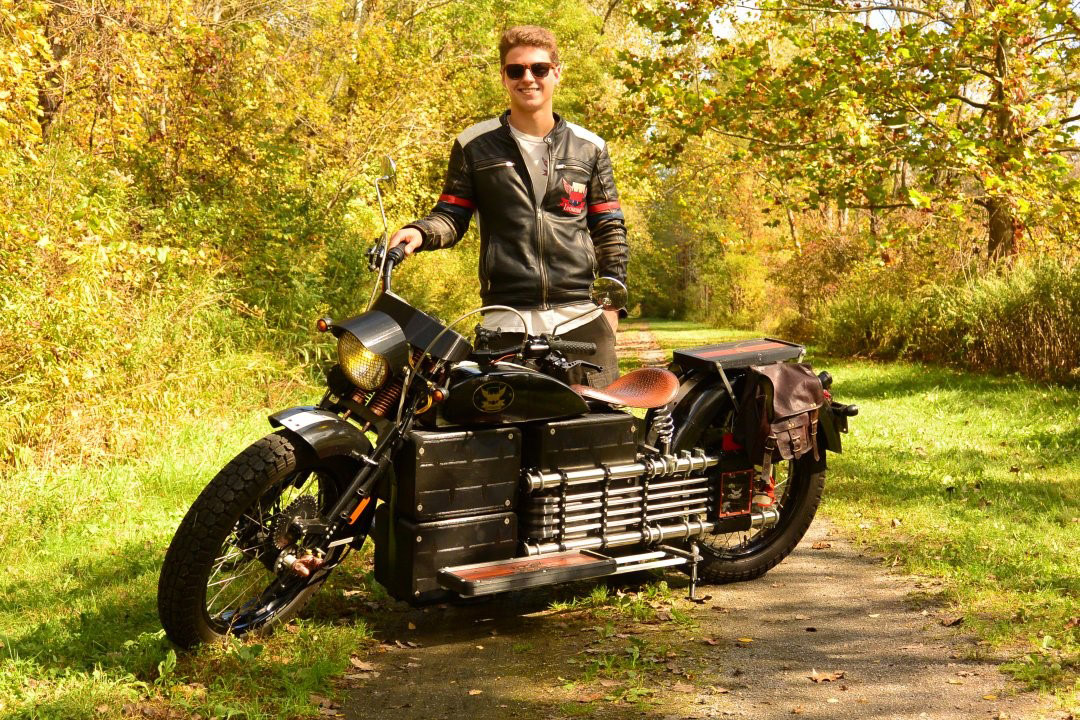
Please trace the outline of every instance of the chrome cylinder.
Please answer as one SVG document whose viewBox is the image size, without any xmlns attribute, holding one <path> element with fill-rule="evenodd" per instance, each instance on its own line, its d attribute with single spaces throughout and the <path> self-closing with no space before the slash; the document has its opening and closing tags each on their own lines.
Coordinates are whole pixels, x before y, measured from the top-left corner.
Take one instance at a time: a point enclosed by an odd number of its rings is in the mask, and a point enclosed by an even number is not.
<svg viewBox="0 0 1080 720">
<path fill-rule="evenodd" d="M 527 543 L 525 549 L 528 556 L 534 556 L 574 549 L 583 549 L 632 545 L 641 543 L 650 544 L 671 540 L 700 536 L 716 531 L 717 523 L 694 518 L 677 524 L 662 526 L 647 526 L 640 530 L 610 534 L 603 538 L 596 536 L 569 539 L 563 542 Z M 779 512 L 774 509 L 751 512 L 751 527 L 774 526 L 779 519 Z"/>
<path fill-rule="evenodd" d="M 580 485 L 604 480 L 606 476 L 613 480 L 640 477 L 661 477 L 701 471 L 718 464 L 720 458 L 703 454 L 691 455 L 687 453 L 679 456 L 667 454 L 654 457 L 645 457 L 639 462 L 610 466 L 606 469 L 601 467 L 584 468 L 576 470 L 555 472 L 528 471 L 525 475 L 525 482 L 529 491 L 536 491 L 559 486 L 565 481 L 568 486 Z"/>
</svg>

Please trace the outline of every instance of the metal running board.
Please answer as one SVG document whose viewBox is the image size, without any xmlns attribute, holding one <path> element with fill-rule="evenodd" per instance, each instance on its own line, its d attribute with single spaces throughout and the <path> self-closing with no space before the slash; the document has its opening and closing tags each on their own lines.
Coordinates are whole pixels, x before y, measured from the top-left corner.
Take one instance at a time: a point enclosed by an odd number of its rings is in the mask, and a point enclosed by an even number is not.
<svg viewBox="0 0 1080 720">
<path fill-rule="evenodd" d="M 442 587 L 452 590 L 463 596 L 478 596 L 545 585 L 604 576 L 614 574 L 617 568 L 616 560 L 588 550 L 575 550 L 566 552 L 445 568 L 438 571 L 437 580 Z"/>
<path fill-rule="evenodd" d="M 578 550 L 445 568 L 438 571 L 437 580 L 441 586 L 467 597 L 486 595 L 578 580 L 589 579 L 656 568 L 695 564 L 695 555 L 666 548 L 618 557 L 609 557 L 592 550 Z M 693 598 L 694 585 L 692 581 L 690 593 Z"/>
</svg>

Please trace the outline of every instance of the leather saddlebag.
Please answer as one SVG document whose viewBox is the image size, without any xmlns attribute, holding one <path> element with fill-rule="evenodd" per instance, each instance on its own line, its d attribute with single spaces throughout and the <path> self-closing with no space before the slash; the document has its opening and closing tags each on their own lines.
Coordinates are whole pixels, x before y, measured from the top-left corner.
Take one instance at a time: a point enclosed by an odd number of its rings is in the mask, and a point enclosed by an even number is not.
<svg viewBox="0 0 1080 720">
<path fill-rule="evenodd" d="M 760 457 L 766 469 L 775 461 L 796 459 L 811 451 L 815 460 L 820 460 L 817 439 L 819 409 L 824 403 L 823 389 L 819 379 L 807 364 L 786 362 L 749 367 L 739 411 L 739 421 L 745 445 L 755 465 Z"/>
</svg>

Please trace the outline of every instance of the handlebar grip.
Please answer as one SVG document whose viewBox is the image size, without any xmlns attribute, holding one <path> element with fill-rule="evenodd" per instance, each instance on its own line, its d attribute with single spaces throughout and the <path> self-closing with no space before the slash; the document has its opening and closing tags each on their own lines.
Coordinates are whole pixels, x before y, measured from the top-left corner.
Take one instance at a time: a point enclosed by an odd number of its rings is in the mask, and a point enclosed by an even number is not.
<svg viewBox="0 0 1080 720">
<path fill-rule="evenodd" d="M 401 245 L 397 245 L 389 250 L 387 253 L 387 263 L 392 267 L 399 265 L 406 257 L 405 251 Z"/>
<path fill-rule="evenodd" d="M 552 340 L 550 343 L 551 350 L 565 353 L 590 356 L 595 354 L 598 346 L 594 343 L 565 340 Z"/>
</svg>

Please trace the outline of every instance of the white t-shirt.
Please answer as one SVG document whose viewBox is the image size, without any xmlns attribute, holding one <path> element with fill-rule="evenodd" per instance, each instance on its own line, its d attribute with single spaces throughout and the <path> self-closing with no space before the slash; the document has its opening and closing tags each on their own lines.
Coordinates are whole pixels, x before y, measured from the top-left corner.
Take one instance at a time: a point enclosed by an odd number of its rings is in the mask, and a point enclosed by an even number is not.
<svg viewBox="0 0 1080 720">
<path fill-rule="evenodd" d="M 557 327 L 559 333 L 564 333 L 590 322 L 602 313 L 602 309 L 589 301 L 572 305 L 556 307 L 545 310 L 520 310 L 526 324 L 525 332 L 529 334 L 552 333 Z M 549 146 L 545 138 L 528 135 L 509 125 L 511 133 L 517 142 L 530 174 L 536 204 L 542 203 L 546 191 L 548 179 Z M 508 311 L 492 311 L 484 315 L 482 326 L 488 329 L 500 329 L 505 332 L 522 332 L 521 320 L 515 314 Z"/>
<path fill-rule="evenodd" d="M 548 176 L 549 146 L 545 138 L 528 135 L 509 125 L 511 133 L 517 142 L 530 174 L 535 199 L 538 204 L 542 202 L 546 191 Z"/>
</svg>

